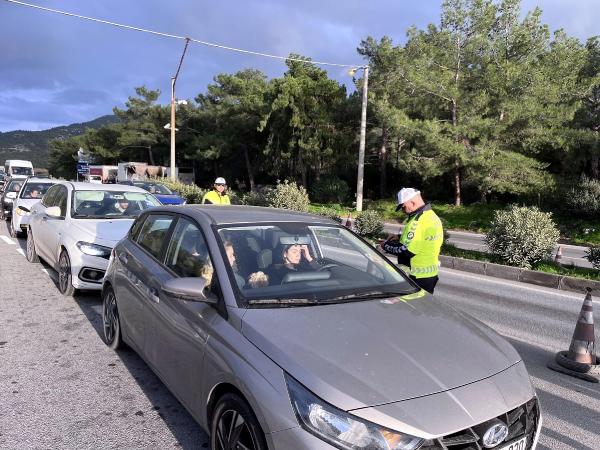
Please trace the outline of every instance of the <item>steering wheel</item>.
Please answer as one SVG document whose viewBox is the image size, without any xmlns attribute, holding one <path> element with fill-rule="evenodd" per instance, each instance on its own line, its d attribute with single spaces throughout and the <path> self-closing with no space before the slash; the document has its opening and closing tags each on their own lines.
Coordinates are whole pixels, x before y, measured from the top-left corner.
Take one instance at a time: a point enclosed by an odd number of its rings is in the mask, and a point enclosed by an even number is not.
<svg viewBox="0 0 600 450">
<path fill-rule="evenodd" d="M 339 266 L 339 264 L 333 263 L 328 263 L 318 268 L 317 271 L 323 271 L 323 270 Z"/>
</svg>

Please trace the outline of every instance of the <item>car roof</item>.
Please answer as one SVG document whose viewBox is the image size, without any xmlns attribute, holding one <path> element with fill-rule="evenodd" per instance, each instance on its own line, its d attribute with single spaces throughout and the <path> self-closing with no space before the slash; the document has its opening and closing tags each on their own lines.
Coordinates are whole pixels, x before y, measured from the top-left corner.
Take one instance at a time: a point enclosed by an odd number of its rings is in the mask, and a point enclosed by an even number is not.
<svg viewBox="0 0 600 450">
<path fill-rule="evenodd" d="M 30 177 L 25 180 L 26 183 L 34 182 L 32 183 L 49 184 L 56 184 L 60 181 L 59 180 L 48 178 Z"/>
<path fill-rule="evenodd" d="M 229 206 L 213 205 L 179 205 L 177 206 L 163 206 L 151 209 L 154 212 L 170 212 L 183 213 L 202 221 L 207 221 L 215 225 L 232 224 L 257 223 L 292 222 L 305 222 L 329 224 L 336 224 L 334 221 L 324 216 L 282 209 L 266 207 L 247 206 L 233 205 Z"/>
<path fill-rule="evenodd" d="M 70 184 L 74 190 L 79 191 L 99 191 L 97 190 L 103 191 L 138 192 L 147 194 L 148 192 L 141 188 L 133 186 L 121 184 L 103 184 L 101 185 L 92 183 L 82 182 L 63 182 L 60 184 Z"/>
</svg>

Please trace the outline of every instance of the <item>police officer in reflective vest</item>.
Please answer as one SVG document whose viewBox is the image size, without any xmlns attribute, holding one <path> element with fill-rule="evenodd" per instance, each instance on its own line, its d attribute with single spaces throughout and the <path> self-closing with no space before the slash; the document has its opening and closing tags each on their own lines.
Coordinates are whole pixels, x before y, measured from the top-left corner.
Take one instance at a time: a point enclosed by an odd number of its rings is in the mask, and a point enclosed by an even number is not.
<svg viewBox="0 0 600 450">
<path fill-rule="evenodd" d="M 441 221 L 432 209 L 430 204 L 423 201 L 420 191 L 412 188 L 403 188 L 397 194 L 398 204 L 396 211 L 402 210 L 409 216 L 399 240 L 395 237 L 390 237 L 380 244 L 384 251 L 398 256 L 398 263 L 410 267 L 410 276 L 420 287 L 432 294 L 438 281 L 439 257 L 440 250 L 443 240 L 443 230 Z"/>
<path fill-rule="evenodd" d="M 202 204 L 230 205 L 230 200 L 229 196 L 225 192 L 227 187 L 226 180 L 222 177 L 218 177 L 214 183 L 213 190 L 209 191 L 204 195 L 202 200 Z"/>
</svg>

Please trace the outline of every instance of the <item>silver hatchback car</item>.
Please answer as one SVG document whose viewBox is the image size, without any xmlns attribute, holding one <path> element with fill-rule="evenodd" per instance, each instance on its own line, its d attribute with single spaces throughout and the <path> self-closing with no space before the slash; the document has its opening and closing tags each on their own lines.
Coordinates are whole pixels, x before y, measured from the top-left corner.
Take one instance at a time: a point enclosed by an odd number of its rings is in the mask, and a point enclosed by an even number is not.
<svg viewBox="0 0 600 450">
<path fill-rule="evenodd" d="M 124 342 L 138 352 L 211 437 L 211 449 L 275 449 L 292 450 L 345 449 L 361 450 L 468 449 L 527 450 L 536 446 L 541 424 L 539 404 L 522 360 L 510 344 L 485 325 L 446 304 L 443 298 L 420 291 L 397 267 L 352 232 L 323 217 L 268 208 L 193 205 L 181 207 L 159 207 L 144 213 L 136 220 L 128 235 L 113 249 L 103 286 L 103 318 L 105 342 L 115 350 Z"/>
</svg>

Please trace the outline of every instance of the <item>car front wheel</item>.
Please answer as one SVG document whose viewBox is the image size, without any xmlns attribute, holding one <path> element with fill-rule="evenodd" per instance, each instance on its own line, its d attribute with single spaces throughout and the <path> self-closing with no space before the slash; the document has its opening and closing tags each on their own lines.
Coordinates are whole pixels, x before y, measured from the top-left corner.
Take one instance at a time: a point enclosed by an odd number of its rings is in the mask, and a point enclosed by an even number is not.
<svg viewBox="0 0 600 450">
<path fill-rule="evenodd" d="M 26 257 L 29 262 L 34 263 L 39 263 L 39 259 L 38 255 L 36 251 L 33 234 L 30 229 L 27 234 L 26 253 Z"/>
<path fill-rule="evenodd" d="M 72 283 L 72 277 L 70 261 L 67 251 L 63 250 L 60 255 L 59 259 L 58 282 L 58 286 L 61 293 L 65 296 L 71 296 L 75 294 L 75 289 Z"/>
<path fill-rule="evenodd" d="M 233 394 L 225 394 L 218 402 L 212 415 L 211 430 L 211 449 L 216 450 L 267 450 L 265 440 L 259 423 L 249 405 L 241 398 L 237 395 Z"/>
</svg>

